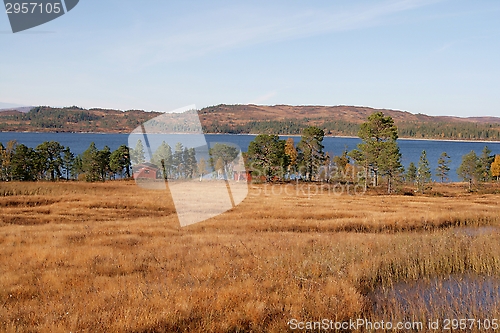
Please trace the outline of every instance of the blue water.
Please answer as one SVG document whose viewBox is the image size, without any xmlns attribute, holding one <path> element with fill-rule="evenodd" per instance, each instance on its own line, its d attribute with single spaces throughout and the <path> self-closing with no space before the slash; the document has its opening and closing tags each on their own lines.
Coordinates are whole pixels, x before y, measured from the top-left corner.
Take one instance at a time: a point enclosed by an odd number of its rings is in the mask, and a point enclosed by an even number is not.
<svg viewBox="0 0 500 333">
<path fill-rule="evenodd" d="M 450 181 L 458 181 L 456 170 L 460 164 L 462 156 L 473 150 L 479 155 L 486 144 L 492 150 L 492 154 L 500 154 L 500 142 L 473 142 L 406 140 L 398 140 L 401 150 L 403 163 L 406 168 L 411 161 L 417 164 L 422 150 L 426 150 L 431 169 L 434 171 L 437 166 L 437 161 L 441 152 L 447 152 L 451 159 Z M 70 148 L 73 153 L 80 154 L 87 149 L 91 142 L 95 143 L 98 149 L 102 149 L 106 145 L 113 150 L 124 144 L 128 144 L 128 134 L 106 134 L 84 133 L 32 133 L 0 132 L 0 141 L 5 145 L 8 141 L 13 140 L 33 148 L 45 141 L 56 141 Z M 350 150 L 354 149 L 361 140 L 354 138 L 326 137 L 323 143 L 325 147 L 325 151 L 330 153 L 330 156 L 341 155 L 344 149 Z M 255 135 L 230 135 L 222 134 L 220 135 L 206 135 L 206 140 L 210 143 L 221 142 L 232 143 L 240 147 L 245 152 Z M 301 137 L 293 137 L 297 145 Z M 287 136 L 281 136 L 282 140 L 288 138 Z"/>
</svg>

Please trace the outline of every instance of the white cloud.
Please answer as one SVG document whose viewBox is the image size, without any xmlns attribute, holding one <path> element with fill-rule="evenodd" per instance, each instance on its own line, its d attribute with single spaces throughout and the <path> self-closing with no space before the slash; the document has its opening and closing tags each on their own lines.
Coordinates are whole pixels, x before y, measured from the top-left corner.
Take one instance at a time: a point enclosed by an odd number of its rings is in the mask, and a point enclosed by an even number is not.
<svg viewBox="0 0 500 333">
<path fill-rule="evenodd" d="M 142 67 L 161 62 L 168 62 L 203 56 L 210 53 L 219 52 L 230 49 L 263 43 L 303 38 L 320 34 L 366 28 L 394 23 L 394 14 L 400 13 L 438 2 L 443 0 L 389 0 L 374 4 L 352 5 L 348 8 L 339 8 L 333 7 L 309 9 L 305 8 L 277 7 L 252 7 L 248 5 L 238 6 L 194 14 L 179 18 L 174 22 L 170 22 L 168 27 L 163 26 L 158 31 L 130 34 L 142 36 L 136 39 L 131 36 L 130 41 L 119 41 L 108 51 L 108 55 L 114 59 L 120 58 L 126 61 Z M 179 31 L 176 33 L 168 33 L 168 31 Z M 148 35 L 152 37 L 143 38 Z"/>
</svg>

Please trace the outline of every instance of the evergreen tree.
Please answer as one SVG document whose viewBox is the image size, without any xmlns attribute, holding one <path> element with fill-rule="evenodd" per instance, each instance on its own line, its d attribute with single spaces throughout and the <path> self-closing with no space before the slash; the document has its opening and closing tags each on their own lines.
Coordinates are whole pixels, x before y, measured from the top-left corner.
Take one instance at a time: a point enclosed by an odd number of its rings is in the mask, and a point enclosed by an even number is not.
<svg viewBox="0 0 500 333">
<path fill-rule="evenodd" d="M 355 160 L 357 164 L 365 168 L 365 189 L 367 186 L 369 172 L 373 172 L 373 185 L 377 187 L 379 174 L 382 170 L 391 180 L 393 176 L 401 171 L 400 160 L 401 155 L 396 143 L 398 138 L 398 130 L 391 116 L 386 116 L 381 112 L 375 112 L 369 116 L 367 122 L 361 124 L 358 134 L 363 143 L 358 144 L 358 149 L 352 151 L 348 154 Z M 387 184 L 391 185 L 390 179 Z"/>
<path fill-rule="evenodd" d="M 362 167 L 364 172 L 362 177 L 359 177 L 358 181 L 362 181 L 364 186 L 364 191 L 367 192 L 369 174 L 370 166 L 368 157 L 366 153 L 362 151 L 360 146 L 359 143 L 357 147 L 361 149 L 355 149 L 349 152 L 348 155 L 351 158 L 355 161 L 356 165 Z"/>
<path fill-rule="evenodd" d="M 170 173 L 172 172 L 173 162 L 172 148 L 164 140 L 153 154 L 151 159 L 151 163 L 161 168 L 164 180 L 170 178 Z"/>
<path fill-rule="evenodd" d="M 481 171 L 479 158 L 474 151 L 470 152 L 462 157 L 462 162 L 458 169 L 457 168 L 457 173 L 462 180 L 468 182 L 468 187 L 469 191 L 471 191 L 474 183 L 477 183 L 481 176 Z"/>
<path fill-rule="evenodd" d="M 61 171 L 63 163 L 62 156 L 64 151 L 64 147 L 60 143 L 53 141 L 48 142 L 44 142 L 36 147 L 36 151 L 38 155 L 39 159 L 41 163 L 41 171 L 44 176 L 44 178 L 48 178 L 53 181 L 57 178 L 61 177 L 62 172 Z"/>
<path fill-rule="evenodd" d="M 289 163 L 289 158 L 285 151 L 285 140 L 280 140 L 277 135 L 260 134 L 256 136 L 254 140 L 250 142 L 246 158 L 249 168 L 253 173 L 254 179 L 258 179 L 259 175 L 265 176 L 266 181 L 270 181 L 273 177 L 283 178 L 284 173 Z"/>
<path fill-rule="evenodd" d="M 213 145 L 213 147 L 209 149 L 210 160 L 210 164 L 217 172 L 221 172 L 224 174 L 224 178 L 232 176 L 232 164 L 239 154 L 239 150 L 235 147 L 227 144 L 217 143 Z M 222 169 L 218 164 L 222 163 Z"/>
<path fill-rule="evenodd" d="M 170 175 L 172 171 L 173 165 L 173 156 L 171 147 L 164 140 L 153 155 L 151 162 L 161 168 L 163 174 L 163 178 L 166 179 L 170 178 Z"/>
<path fill-rule="evenodd" d="M 239 150 L 235 147 L 227 144 L 217 143 L 213 145 L 213 147 L 209 149 L 209 154 L 214 163 L 215 162 L 220 158 L 222 159 L 223 163 L 225 166 L 234 161 L 238 155 L 239 154 Z"/>
<path fill-rule="evenodd" d="M 183 155 L 184 148 L 182 144 L 180 142 L 176 144 L 175 149 L 173 156 L 173 162 L 174 178 L 178 178 L 182 177 L 183 173 L 184 166 Z"/>
<path fill-rule="evenodd" d="M 100 171 L 98 157 L 99 152 L 94 142 L 91 142 L 89 148 L 82 153 L 81 160 L 82 166 L 82 170 L 85 174 L 86 181 L 93 182 L 100 180 Z"/>
<path fill-rule="evenodd" d="M 119 174 L 121 178 L 125 175 L 127 178 L 131 178 L 130 169 L 130 155 L 128 147 L 126 145 L 122 145 L 112 152 L 109 158 L 109 164 L 110 170 L 115 174 Z"/>
<path fill-rule="evenodd" d="M 431 182 L 431 178 L 432 176 L 431 171 L 427 157 L 426 151 L 424 149 L 421 154 L 417 168 L 417 185 L 418 191 L 424 193 L 426 189 L 428 183 Z"/>
<path fill-rule="evenodd" d="M 188 174 L 188 178 L 192 179 L 197 170 L 198 166 L 196 158 L 196 152 L 195 148 L 189 148 L 188 150 L 187 159 L 186 164 L 187 162 Z"/>
<path fill-rule="evenodd" d="M 184 178 L 189 179 L 193 178 L 196 168 L 197 170 L 196 152 L 194 148 L 190 148 L 184 147 L 183 153 L 182 156 L 184 169 L 183 167 L 183 174 Z"/>
<path fill-rule="evenodd" d="M 416 182 L 417 176 L 417 168 L 413 162 L 411 162 L 408 167 L 408 169 L 406 175 L 406 181 L 411 184 L 413 184 Z"/>
<path fill-rule="evenodd" d="M 387 177 L 387 189 L 389 194 L 392 193 L 394 185 L 394 181 L 399 179 L 404 171 L 404 169 L 401 163 L 401 155 L 399 147 L 396 141 L 388 141 L 384 146 L 384 150 L 381 151 L 382 155 L 379 159 L 378 164 L 379 171 L 381 175 Z"/>
<path fill-rule="evenodd" d="M 73 153 L 71 151 L 69 147 L 65 147 L 63 151 L 62 162 L 62 167 L 65 173 L 65 179 L 69 181 L 70 173 L 72 176 L 72 172 L 74 165 L 75 157 Z"/>
<path fill-rule="evenodd" d="M 73 179 L 79 179 L 79 175 L 83 173 L 84 173 L 83 163 L 82 156 L 80 155 L 76 155 L 74 161 L 71 171 L 71 174 Z"/>
<path fill-rule="evenodd" d="M 451 159 L 449 155 L 445 152 L 442 152 L 438 160 L 438 166 L 436 169 L 436 177 L 437 177 L 443 182 L 448 179 L 448 177 L 450 169 L 449 164 L 450 166 Z"/>
<path fill-rule="evenodd" d="M 133 165 L 137 165 L 145 162 L 145 155 L 144 146 L 141 139 L 139 139 L 136 144 L 135 148 L 130 151 L 130 158 Z"/>
<path fill-rule="evenodd" d="M 14 180 L 25 181 L 32 181 L 36 180 L 37 170 L 37 160 L 39 157 L 37 153 L 33 149 L 28 147 L 23 144 L 16 145 L 16 147 L 11 159 L 12 177 Z"/>
<path fill-rule="evenodd" d="M 481 154 L 479 158 L 479 181 L 486 182 L 490 180 L 491 178 L 491 174 L 490 170 L 492 162 L 493 162 L 495 157 L 491 155 L 492 151 L 487 147 L 489 146 L 485 146 L 483 149 Z"/>
<path fill-rule="evenodd" d="M 313 175 L 317 175 L 319 169 L 323 164 L 325 160 L 324 146 L 322 144 L 324 137 L 324 131 L 316 127 L 312 126 L 304 129 L 302 133 L 301 140 L 298 144 L 298 156 L 300 163 L 304 168 L 307 182 L 308 181 L 312 180 Z"/>
<path fill-rule="evenodd" d="M 110 160 L 111 152 L 109 147 L 105 146 L 103 149 L 98 151 L 96 156 L 97 164 L 98 168 L 99 178 L 101 181 L 105 181 L 109 176 L 110 170 Z"/>
</svg>

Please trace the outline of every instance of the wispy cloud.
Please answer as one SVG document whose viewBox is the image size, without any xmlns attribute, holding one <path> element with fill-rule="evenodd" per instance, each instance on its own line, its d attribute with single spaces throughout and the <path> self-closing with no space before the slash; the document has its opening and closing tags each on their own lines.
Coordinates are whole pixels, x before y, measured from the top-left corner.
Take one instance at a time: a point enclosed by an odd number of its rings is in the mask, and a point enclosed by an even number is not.
<svg viewBox="0 0 500 333">
<path fill-rule="evenodd" d="M 441 53 L 449 49 L 455 45 L 456 44 L 460 42 L 458 41 L 452 41 L 454 42 L 450 42 L 446 43 L 440 47 L 440 48 L 436 50 L 436 53 Z"/>
<path fill-rule="evenodd" d="M 443 0 L 389 0 L 376 3 L 371 3 L 360 5 L 352 5 L 348 8 L 327 7 L 323 8 L 304 8 L 276 7 L 270 6 L 266 8 L 247 5 L 242 5 L 189 15 L 177 19 L 175 29 L 170 29 L 166 26 L 157 31 L 137 34 L 142 38 L 126 41 L 120 40 L 108 50 L 108 54 L 115 59 L 118 53 L 121 59 L 131 62 L 137 62 L 145 66 L 157 63 L 181 60 L 231 49 L 265 43 L 296 39 L 327 33 L 368 28 L 376 26 L 392 24 L 396 21 L 394 15 L 433 4 Z M 151 37 L 143 39 L 148 33 Z M 167 33 L 174 30 L 178 33 Z"/>
<path fill-rule="evenodd" d="M 259 104 L 269 100 L 270 99 L 275 96 L 276 96 L 277 92 L 275 90 L 264 95 L 258 97 L 248 102 L 247 104 Z"/>
</svg>

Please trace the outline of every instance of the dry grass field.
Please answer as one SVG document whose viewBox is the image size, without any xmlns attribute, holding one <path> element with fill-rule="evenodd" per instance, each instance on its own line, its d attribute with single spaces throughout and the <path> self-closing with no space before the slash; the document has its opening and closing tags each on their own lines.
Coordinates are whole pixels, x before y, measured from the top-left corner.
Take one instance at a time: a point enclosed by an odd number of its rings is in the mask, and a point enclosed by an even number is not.
<svg viewBox="0 0 500 333">
<path fill-rule="evenodd" d="M 250 194 L 241 204 L 230 211 L 204 222 L 181 228 L 176 217 L 174 207 L 166 192 L 141 189 L 132 182 L 118 181 L 98 184 L 78 183 L 0 183 L 0 332 L 286 332 L 291 319 L 315 321 L 325 318 L 338 321 L 360 318 L 391 320 L 410 319 L 436 319 L 444 304 L 429 305 L 423 299 L 406 307 L 411 316 L 392 303 L 375 307 L 373 293 L 406 282 L 477 276 L 498 277 L 500 273 L 500 198 L 498 187 L 482 193 L 465 193 L 463 185 L 436 186 L 430 194 L 413 196 L 372 194 L 358 195 L 339 194 L 327 186 L 311 185 L 250 185 Z M 496 304 L 486 312 L 479 307 L 472 311 L 477 318 L 500 318 L 500 305 Z"/>
</svg>

